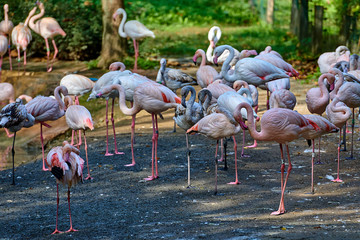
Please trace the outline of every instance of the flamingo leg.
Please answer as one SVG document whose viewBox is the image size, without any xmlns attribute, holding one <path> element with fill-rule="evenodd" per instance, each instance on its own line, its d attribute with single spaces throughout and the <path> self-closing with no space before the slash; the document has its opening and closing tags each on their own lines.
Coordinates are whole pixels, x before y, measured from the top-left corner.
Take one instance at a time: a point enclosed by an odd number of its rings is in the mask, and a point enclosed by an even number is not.
<svg viewBox="0 0 360 240">
<path fill-rule="evenodd" d="M 51 72 L 52 70 L 53 64 L 56 58 L 58 52 L 58 48 L 57 47 L 54 39 L 52 39 L 52 43 L 54 48 L 54 55 L 52 60 L 51 60 L 49 64 L 50 64 L 50 66 L 48 70 L 47 71 L 47 72 Z M 49 60 L 50 51 L 49 49 L 48 62 Z M 47 39 L 46 40 L 47 42 Z"/>
<path fill-rule="evenodd" d="M 70 225 L 70 229 L 65 232 L 74 232 L 79 230 L 74 229 L 72 225 L 71 211 L 70 206 L 70 187 L 68 187 L 68 201 L 69 211 Z"/>
<path fill-rule="evenodd" d="M 334 182 L 338 182 L 340 183 L 344 181 L 342 180 L 341 180 L 339 176 L 340 160 L 340 154 L 341 138 L 341 127 L 339 133 L 340 134 L 339 138 L 338 153 L 338 165 L 337 174 L 337 178 L 331 181 Z M 344 131 L 346 131 L 345 129 Z"/>
<path fill-rule="evenodd" d="M 43 123 L 40 123 L 40 137 L 42 146 L 42 150 L 43 164 L 42 170 L 44 171 L 48 171 L 47 167 L 46 169 L 45 167 L 45 163 L 44 144 L 43 133 L 42 129 Z"/>
<path fill-rule="evenodd" d="M 215 155 L 215 184 L 214 195 L 218 194 L 217 193 L 217 171 L 218 167 L 217 152 Z M 219 140 L 217 140 L 216 149 L 218 149 Z"/>
<path fill-rule="evenodd" d="M 77 96 L 75 96 L 75 105 L 79 105 L 79 97 Z"/>
<path fill-rule="evenodd" d="M 84 141 L 85 149 L 86 159 L 88 172 L 88 176 L 84 179 L 86 180 L 91 179 L 89 180 L 93 179 L 90 175 L 90 170 L 88 160 L 87 144 L 86 139 L 85 131 L 83 132 L 84 134 Z"/>
<path fill-rule="evenodd" d="M 219 162 L 223 162 L 224 160 L 224 139 L 221 139 L 220 142 L 221 155 L 220 159 L 218 159 Z M 218 150 L 217 148 L 216 151 Z M 216 153 L 217 155 L 217 152 Z"/>
<path fill-rule="evenodd" d="M 345 158 L 348 160 L 352 160 L 354 159 L 353 152 L 354 137 L 354 133 L 355 119 L 355 108 L 353 108 L 352 117 L 352 126 L 351 124 L 352 129 L 351 134 L 352 132 L 351 143 L 351 152 L 350 157 Z"/>
<path fill-rule="evenodd" d="M 233 137 L 234 145 L 235 165 L 235 174 L 236 178 L 234 182 L 227 183 L 230 184 L 240 184 L 240 182 L 238 180 L 238 175 L 237 160 L 237 145 L 236 140 L 234 135 Z"/>
<path fill-rule="evenodd" d="M 49 45 L 48 40 L 49 39 L 45 38 L 44 37 L 46 46 L 47 58 L 47 72 L 50 72 L 51 70 L 49 68 L 50 51 L 50 49 Z"/>
<path fill-rule="evenodd" d="M 106 151 L 105 156 L 111 156 L 114 154 L 109 153 L 108 148 L 108 123 L 109 123 L 108 116 L 108 99 L 106 99 Z"/>
<path fill-rule="evenodd" d="M 17 48 L 18 53 L 18 57 L 17 62 L 18 60 L 18 71 L 19 73 L 20 65 L 20 59 L 21 57 L 20 52 L 20 48 Z"/>
<path fill-rule="evenodd" d="M 344 148 L 340 151 L 347 151 L 346 146 L 346 127 L 347 123 L 346 122 L 343 128 L 343 138 L 342 143 L 344 146 Z"/>
<path fill-rule="evenodd" d="M 314 162 L 315 152 L 314 139 L 312 139 L 312 157 L 311 164 L 312 162 L 311 173 L 311 193 L 314 194 Z"/>
<path fill-rule="evenodd" d="M 278 215 L 283 214 L 285 213 L 284 200 L 284 195 L 286 186 L 288 179 L 289 176 L 292 169 L 292 166 L 290 158 L 289 149 L 287 143 L 286 145 L 288 161 L 288 167 L 286 177 L 282 187 L 281 196 L 279 207 L 278 211 L 272 212 L 271 215 Z M 282 177 L 283 179 L 283 174 L 284 172 L 285 164 L 283 164 L 284 166 L 281 170 L 282 172 Z M 281 148 L 282 150 L 282 147 Z"/>
<path fill-rule="evenodd" d="M 10 70 L 12 70 L 12 65 L 11 52 L 11 48 L 10 50 L 11 46 L 11 42 L 10 37 L 9 35 L 8 42 L 8 48 L 9 58 Z"/>
<path fill-rule="evenodd" d="M 320 153 L 321 149 L 320 151 L 321 136 L 320 135 L 319 140 L 318 155 L 318 161 L 314 163 L 317 164 L 323 164 L 320 159 Z"/>
<path fill-rule="evenodd" d="M 7 135 L 8 138 L 9 136 L 9 138 L 14 136 L 14 134 L 9 134 L 11 133 L 7 130 L 9 129 L 4 128 L 5 131 Z"/>
<path fill-rule="evenodd" d="M 15 150 L 14 145 L 15 147 L 15 141 L 16 133 L 15 131 L 13 139 L 12 152 L 12 160 L 13 164 L 12 175 L 12 184 L 10 185 L 15 185 L 15 172 L 14 168 L 15 170 L 14 162 Z"/>
<path fill-rule="evenodd" d="M 59 201 L 59 188 L 57 183 L 57 201 L 56 216 L 56 227 L 53 233 L 51 234 L 61 233 L 62 233 L 62 232 L 58 230 L 57 225 L 58 227 L 58 217 Z"/>
<path fill-rule="evenodd" d="M 138 53 L 138 46 L 135 39 L 133 39 L 134 48 L 135 56 L 134 69 L 132 70 L 136 72 L 137 70 L 137 59 L 139 54 Z"/>
<path fill-rule="evenodd" d="M 113 130 L 114 139 L 115 153 L 116 154 L 124 154 L 124 152 L 118 152 L 117 146 L 116 135 L 114 121 L 114 112 L 115 98 L 113 98 L 112 101 L 112 105 L 111 118 Z"/>
<path fill-rule="evenodd" d="M 136 164 L 134 154 L 134 150 L 135 134 L 135 123 L 136 115 L 134 115 L 132 116 L 131 133 L 131 143 L 132 159 L 132 163 L 130 164 L 124 165 L 128 167 L 129 166 L 134 166 Z M 132 101 L 131 103 L 131 107 L 133 105 Z"/>
<path fill-rule="evenodd" d="M 26 63 L 27 65 L 26 58 L 26 49 L 24 52 L 24 73 L 26 70 Z"/>
<path fill-rule="evenodd" d="M 159 177 L 158 170 L 158 163 L 157 158 L 158 160 L 157 153 L 158 139 L 159 135 L 158 124 L 157 118 L 157 114 L 155 114 L 155 124 L 156 128 L 155 143 L 155 167 L 156 173 L 155 178 L 158 178 Z"/>
<path fill-rule="evenodd" d="M 175 134 L 176 130 L 176 123 L 174 119 L 174 124 L 173 131 Z M 175 115 L 176 113 L 176 108 L 175 110 Z M 176 95 L 176 92 L 175 93 Z"/>
<path fill-rule="evenodd" d="M 243 130 L 243 141 L 242 148 L 241 157 L 251 157 L 249 155 L 245 155 L 244 153 L 245 143 L 245 131 L 243 128 L 242 132 Z"/>
<path fill-rule="evenodd" d="M 156 144 L 156 130 L 157 132 L 155 121 L 156 116 L 153 112 L 152 115 L 153 130 L 152 143 L 152 175 L 147 178 L 146 178 L 143 180 L 150 181 L 156 179 L 158 177 L 154 172 L 154 166 L 156 160 L 157 162 L 156 156 L 156 152 L 155 148 Z"/>
<path fill-rule="evenodd" d="M 190 172 L 191 174 L 190 167 L 190 157 L 191 153 L 189 144 L 188 135 L 189 134 L 185 133 L 186 139 L 187 154 L 188 166 L 188 187 L 186 188 L 190 188 L 191 187 Z"/>
<path fill-rule="evenodd" d="M 81 132 L 81 131 L 80 129 L 78 132 L 78 144 L 77 142 L 76 147 L 77 145 L 79 150 L 82 143 Z"/>
</svg>

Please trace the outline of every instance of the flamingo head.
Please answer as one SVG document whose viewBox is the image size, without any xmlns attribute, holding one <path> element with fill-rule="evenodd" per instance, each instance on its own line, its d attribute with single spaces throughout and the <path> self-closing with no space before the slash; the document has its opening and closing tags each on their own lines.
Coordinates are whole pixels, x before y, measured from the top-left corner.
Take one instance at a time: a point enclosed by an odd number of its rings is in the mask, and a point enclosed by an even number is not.
<svg viewBox="0 0 360 240">
<path fill-rule="evenodd" d="M 91 130 L 95 129 L 94 128 L 92 119 L 88 118 L 85 120 L 87 127 Z"/>
</svg>

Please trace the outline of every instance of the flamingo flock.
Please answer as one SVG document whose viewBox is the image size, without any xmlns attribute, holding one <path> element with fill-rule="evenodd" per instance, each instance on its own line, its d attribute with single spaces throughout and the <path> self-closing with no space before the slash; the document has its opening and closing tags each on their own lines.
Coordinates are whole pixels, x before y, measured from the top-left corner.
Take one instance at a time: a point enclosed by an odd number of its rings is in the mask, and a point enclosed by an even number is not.
<svg viewBox="0 0 360 240">
<path fill-rule="evenodd" d="M 39 122 L 42 154 L 42 171 L 49 171 L 55 176 L 57 184 L 57 207 L 55 233 L 61 233 L 58 229 L 59 197 L 59 183 L 68 185 L 68 197 L 70 224 L 69 232 L 76 231 L 72 225 L 70 205 L 70 188 L 77 183 L 86 180 L 97 181 L 90 174 L 90 169 L 87 139 L 85 133 L 87 129 L 93 130 L 96 125 L 89 110 L 80 104 L 79 98 L 86 94 L 93 104 L 98 98 L 104 98 L 106 102 L 105 112 L 106 144 L 105 156 L 113 155 L 109 149 L 108 117 L 109 105 L 108 101 L 112 99 L 111 119 L 113 130 L 115 154 L 124 155 L 117 147 L 114 112 L 117 98 L 120 111 L 125 115 L 132 117 L 131 132 L 131 157 L 125 156 L 115 157 L 131 159 L 131 163 L 124 166 L 131 167 L 136 166 L 134 145 L 135 141 L 135 117 L 143 109 L 151 115 L 152 128 L 151 149 L 151 174 L 142 181 L 154 181 L 159 178 L 158 154 L 159 136 L 158 116 L 163 119 L 162 113 L 170 109 L 175 109 L 174 122 L 185 131 L 188 169 L 188 184 L 190 188 L 190 152 L 189 135 L 198 133 L 216 141 L 215 160 L 215 195 L 217 191 L 218 148 L 219 140 L 226 143 L 226 138 L 232 138 L 234 145 L 235 180 L 229 183 L 237 186 L 240 182 L 237 163 L 240 158 L 244 158 L 245 138 L 246 129 L 255 142 L 250 148 L 257 148 L 257 142 L 266 141 L 279 143 L 280 152 L 280 182 L 281 190 L 279 208 L 270 215 L 280 215 L 286 213 L 285 206 L 286 189 L 292 169 L 291 155 L 289 149 L 289 143 L 300 138 L 306 139 L 313 147 L 311 178 L 311 190 L 314 194 L 314 139 L 319 138 L 319 150 L 321 136 L 332 133 L 341 132 L 341 128 L 352 115 L 354 123 L 354 108 L 360 107 L 360 83 L 346 80 L 356 78 L 356 74 L 349 75 L 345 66 L 352 66 L 351 71 L 356 71 L 357 57 L 351 57 L 346 47 L 340 47 L 333 53 L 327 53 L 319 57 L 319 64 L 322 74 L 318 80 L 319 87 L 307 91 L 306 100 L 307 108 L 311 114 L 303 115 L 294 110 L 297 101 L 296 97 L 290 90 L 290 77 L 299 78 L 299 72 L 278 53 L 269 46 L 258 55 L 256 50 L 237 50 L 227 44 L 215 47 L 221 36 L 220 27 L 215 27 L 210 30 L 208 37 L 210 44 L 206 53 L 199 48 L 192 57 L 194 64 L 200 56 L 202 61 L 194 77 L 179 70 L 166 67 L 166 58 L 161 59 L 160 66 L 156 81 L 126 69 L 124 63 L 116 62 L 110 65 L 110 71 L 102 75 L 95 83 L 85 76 L 77 74 L 69 74 L 63 77 L 54 91 L 54 96 L 37 96 L 25 105 L 21 102 L 24 96 L 16 98 L 14 87 L 9 83 L 0 83 L 0 102 L 7 101 L 11 102 L 0 111 L 0 128 L 5 128 L 9 137 L 13 137 L 12 154 L 13 165 L 12 184 L 15 184 L 14 148 L 16 133 L 24 127 L 28 128 Z M 30 28 L 45 39 L 47 51 L 47 72 L 51 71 L 58 51 L 53 37 L 57 35 L 66 35 L 54 18 L 44 17 L 44 4 L 37 1 L 37 6 L 32 9 L 24 24 L 20 24 L 14 28 L 11 35 L 16 35 L 12 43 L 17 46 L 20 56 L 20 47 L 24 52 L 24 67 L 26 63 L 26 47 L 31 39 Z M 137 71 L 137 58 L 139 54 L 138 39 L 145 37 L 155 37 L 154 33 L 136 20 L 126 22 L 126 11 L 120 7 L 113 15 L 114 19 L 119 15 L 123 16 L 119 29 L 120 36 L 133 38 L 135 53 L 134 71 Z M 67 125 L 73 132 L 71 142 L 64 141 L 62 145 L 50 149 L 46 157 L 46 147 L 44 143 L 42 126 L 51 127 L 47 122 L 56 120 L 65 117 Z M 258 88 L 267 90 L 268 96 L 266 110 L 259 118 Z M 238 155 L 236 137 L 241 131 L 243 140 L 242 153 Z M 342 182 L 340 175 L 340 141 L 339 139 L 337 177 L 333 182 Z M 83 131 L 85 150 L 85 160 L 81 157 L 80 147 L 82 143 L 81 129 Z M 50 61 L 49 38 L 51 39 L 55 50 L 54 57 Z M 0 23 L 0 31 L 8 35 L 1 25 L 11 25 L 6 14 L 4 24 Z M 205 62 L 212 64 L 222 63 L 221 72 Z M 197 85 L 201 88 L 196 102 L 196 90 L 192 85 Z M 8 45 L 5 35 L 0 41 L 0 45 Z M 83 180 L 83 172 L 85 161 L 88 174 Z M 285 174 L 285 146 L 288 166 Z M 255 125 L 260 120 L 260 132 Z M 5 51 L 0 51 L 2 57 L 8 50 L 4 47 Z M 176 93 L 176 89 L 181 89 L 179 97 Z M 74 136 L 78 130 L 77 144 Z M 38 6 L 40 13 L 34 16 Z M 343 61 L 349 62 L 345 64 L 336 64 Z M 226 147 L 223 154 L 226 160 Z M 9 8 L 4 6 L 6 13 Z M 130 108 L 126 102 L 130 102 Z"/>
</svg>

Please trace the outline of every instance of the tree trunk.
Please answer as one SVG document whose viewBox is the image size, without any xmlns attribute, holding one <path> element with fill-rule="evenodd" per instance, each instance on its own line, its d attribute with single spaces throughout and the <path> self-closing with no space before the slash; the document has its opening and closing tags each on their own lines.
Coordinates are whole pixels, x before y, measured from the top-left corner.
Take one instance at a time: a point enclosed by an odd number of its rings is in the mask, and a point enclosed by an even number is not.
<svg viewBox="0 0 360 240">
<path fill-rule="evenodd" d="M 295 35 L 299 37 L 300 31 L 299 32 L 300 24 L 300 5 L 299 0 L 292 0 L 291 16 L 290 31 Z"/>
<path fill-rule="evenodd" d="M 315 54 L 320 53 L 321 49 L 322 42 L 322 38 L 323 20 L 323 16 L 324 10 L 323 6 L 315 6 L 314 28 L 312 39 L 312 53 Z"/>
<path fill-rule="evenodd" d="M 339 38 L 340 44 L 347 45 L 349 44 L 350 31 L 351 23 L 351 16 L 345 14 L 345 15 L 342 16 L 342 26 L 340 30 L 340 34 Z"/>
<path fill-rule="evenodd" d="M 102 0 L 103 20 L 103 25 L 102 46 L 101 53 L 99 57 L 98 67 L 104 68 L 108 68 L 109 64 L 115 61 L 120 61 L 126 54 L 126 50 L 127 44 L 126 39 L 120 37 L 118 33 L 118 29 L 120 21 L 120 18 L 113 22 L 112 16 L 118 8 L 124 8 L 124 0 Z"/>
<path fill-rule="evenodd" d="M 267 3 L 266 20 L 267 23 L 271 25 L 273 25 L 274 19 L 274 10 L 275 0 L 268 0 Z"/>
<path fill-rule="evenodd" d="M 308 0 L 301 0 L 300 15 L 300 32 L 299 36 L 300 44 L 303 46 L 305 46 L 307 41 L 308 35 L 309 20 L 308 17 Z"/>
</svg>

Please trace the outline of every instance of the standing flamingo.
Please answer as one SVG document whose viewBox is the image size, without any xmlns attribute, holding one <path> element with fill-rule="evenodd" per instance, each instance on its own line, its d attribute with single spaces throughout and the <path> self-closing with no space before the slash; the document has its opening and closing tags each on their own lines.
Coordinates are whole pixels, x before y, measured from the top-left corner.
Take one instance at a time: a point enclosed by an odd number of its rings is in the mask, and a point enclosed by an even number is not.
<svg viewBox="0 0 360 240">
<path fill-rule="evenodd" d="M 21 58 L 20 51 L 20 47 L 24 52 L 24 69 L 25 71 L 26 61 L 26 50 L 28 45 L 32 39 L 31 31 L 30 30 L 28 26 L 27 26 L 31 17 L 35 14 L 36 8 L 35 6 L 30 12 L 25 21 L 25 23 L 20 23 L 15 27 L 13 29 L 11 34 L 12 42 L 16 47 L 17 48 L 18 56 L 18 60 L 17 58 L 18 64 L 18 68 L 20 68 L 20 56 Z"/>
<path fill-rule="evenodd" d="M 10 47 L 11 49 L 10 40 L 10 35 L 14 27 L 14 25 L 11 20 L 8 19 L 8 13 L 9 9 L 8 4 L 5 4 L 4 7 L 4 20 L 0 22 L 0 33 L 6 35 L 8 39 L 8 43 L 7 45 L 8 49 L 9 57 L 10 70 L 12 70 L 11 52 Z"/>
<path fill-rule="evenodd" d="M 134 71 L 137 71 L 137 59 L 139 55 L 139 43 L 137 42 L 136 41 L 146 37 L 150 37 L 155 38 L 155 37 L 154 33 L 144 26 L 143 24 L 136 20 L 132 20 L 125 23 L 126 19 L 127 19 L 127 15 L 124 9 L 119 7 L 113 15 L 114 22 L 116 20 L 117 16 L 122 15 L 123 15 L 118 31 L 120 36 L 124 38 L 130 37 L 133 40 L 135 55 Z"/>
<path fill-rule="evenodd" d="M 84 160 L 79 156 L 80 151 L 75 147 L 71 145 L 65 140 L 62 147 L 55 147 L 50 150 L 47 156 L 47 165 L 51 173 L 55 176 L 57 184 L 57 201 L 56 222 L 56 226 L 55 231 L 51 234 L 61 233 L 58 229 L 58 220 L 59 198 L 59 184 L 61 183 L 68 186 L 68 203 L 69 209 L 70 227 L 67 232 L 71 232 L 78 231 L 73 228 L 72 223 L 70 205 L 70 188 L 78 182 L 82 181 L 83 175 Z"/>
<path fill-rule="evenodd" d="M 8 49 L 8 40 L 5 35 L 0 35 L 0 57 L 1 55 L 0 64 L 0 78 L 1 76 L 2 69 L 3 57 L 6 53 Z"/>
<path fill-rule="evenodd" d="M 42 147 L 43 165 L 42 167 L 43 171 L 48 171 L 45 167 L 44 142 L 42 128 L 43 125 L 49 128 L 51 126 L 44 122 L 47 121 L 54 121 L 64 116 L 65 112 L 65 105 L 61 98 L 60 93 L 61 93 L 65 96 L 67 95 L 67 91 L 66 87 L 62 86 L 55 87 L 54 93 L 55 99 L 51 97 L 39 96 L 36 97 L 25 105 L 27 110 L 31 115 L 35 117 L 35 122 L 40 122 L 40 136 Z"/>
<path fill-rule="evenodd" d="M 100 92 L 97 96 L 100 97 L 101 95 L 109 93 L 113 90 L 117 90 L 119 93 L 120 110 L 126 115 L 132 116 L 136 114 L 142 110 L 142 109 L 152 114 L 153 131 L 152 144 L 152 175 L 144 179 L 148 181 L 158 178 L 157 155 L 158 134 L 159 134 L 157 119 L 157 114 L 158 114 L 170 108 L 175 108 L 181 103 L 181 99 L 174 93 L 168 88 L 160 84 L 149 82 L 145 82 L 145 83 L 138 85 L 135 89 L 133 96 L 133 105 L 130 109 L 126 106 L 125 101 L 125 90 L 121 85 L 117 84 L 112 85 L 102 88 Z M 156 175 L 154 172 L 154 163 L 156 170 Z"/>
<path fill-rule="evenodd" d="M 94 82 L 88 78 L 82 75 L 76 74 L 69 74 L 65 76 L 60 80 L 60 86 L 64 86 L 66 87 L 68 91 L 68 95 L 74 95 L 75 97 L 75 104 L 79 105 L 79 96 L 81 96 L 90 91 L 91 91 L 94 86 Z"/>
<path fill-rule="evenodd" d="M 281 158 L 282 163 L 281 166 L 281 197 L 279 207 L 277 211 L 271 213 L 271 215 L 279 215 L 285 213 L 284 196 L 286 186 L 292 167 L 288 145 L 288 143 L 301 137 L 307 131 L 320 128 L 315 123 L 305 118 L 305 117 L 298 113 L 289 109 L 283 108 L 274 108 L 265 112 L 261 119 L 261 130 L 259 133 L 255 127 L 253 115 L 253 111 L 250 105 L 246 103 L 240 103 L 237 107 L 236 111 L 240 111 L 243 107 L 246 109 L 248 117 L 248 126 L 251 136 L 258 141 L 275 141 L 280 144 Z M 286 177 L 284 182 L 284 175 L 285 165 L 282 144 L 286 145 L 288 161 L 289 164 Z M 243 121 L 239 114 L 240 119 L 236 119 L 238 122 Z"/>
<path fill-rule="evenodd" d="M 308 140 L 308 144 L 311 139 L 309 146 L 312 142 L 312 156 L 311 165 L 312 163 L 311 172 L 311 192 L 314 193 L 314 159 L 315 155 L 314 140 L 316 138 L 320 138 L 322 135 L 330 133 L 338 132 L 339 130 L 335 125 L 325 118 L 317 115 L 308 114 L 310 115 L 303 115 L 306 119 L 311 120 L 311 121 L 316 123 L 320 130 L 312 130 L 308 131 L 303 134 L 303 137 Z M 319 155 L 320 153 L 320 147 L 319 149 Z"/>
<path fill-rule="evenodd" d="M 332 101 L 327 107 L 326 109 L 326 113 L 329 119 L 334 125 L 340 129 L 339 134 L 338 155 L 338 163 L 337 178 L 331 181 L 336 182 L 344 182 L 340 179 L 339 175 L 340 161 L 340 156 L 341 136 L 341 128 L 351 116 L 351 111 L 349 107 L 347 106 L 336 97 Z"/>
<path fill-rule="evenodd" d="M 198 122 L 204 115 L 202 107 L 199 103 L 195 102 L 196 94 L 194 87 L 190 86 L 186 86 L 181 89 L 181 94 L 182 98 L 181 103 L 176 108 L 174 120 L 178 126 L 186 131 L 188 129 Z M 188 135 L 185 131 L 186 141 L 187 150 L 188 166 L 188 188 L 191 185 L 190 180 L 190 154 L 191 154 L 188 137 Z M 185 100 L 190 91 L 190 98 L 187 102 Z"/>
<path fill-rule="evenodd" d="M 208 65 L 206 65 L 206 59 L 204 50 L 200 49 L 198 49 L 195 53 L 193 57 L 193 61 L 196 66 L 196 64 L 197 58 L 200 57 L 202 58 L 200 66 L 196 73 L 197 84 L 201 86 L 201 88 L 205 88 L 206 87 L 215 80 L 214 78 L 218 76 L 218 72 L 212 67 Z"/>
<path fill-rule="evenodd" d="M 55 61 L 58 50 L 54 39 L 53 38 L 58 35 L 62 35 L 65 38 L 66 34 L 55 19 L 51 17 L 45 17 L 41 19 L 40 18 L 45 14 L 45 10 L 44 5 L 42 2 L 38 1 L 36 3 L 40 9 L 40 13 L 32 17 L 29 22 L 29 25 L 32 30 L 43 37 L 45 41 L 47 53 L 47 72 L 51 72 L 52 70 L 53 62 Z M 51 38 L 54 49 L 54 54 L 53 58 L 49 64 L 50 58 L 50 49 L 48 41 L 48 38 Z"/>
<path fill-rule="evenodd" d="M 237 80 L 242 80 L 254 85 L 254 86 L 258 86 L 267 82 L 274 80 L 288 77 L 286 73 L 283 70 L 276 67 L 270 63 L 259 59 L 251 58 L 244 58 L 238 61 L 235 66 L 234 73 L 230 75 L 228 72 L 230 60 L 234 57 L 234 52 L 232 47 L 228 45 L 223 45 L 218 47 L 214 51 L 214 63 L 217 64 L 217 59 L 227 48 L 230 52 L 229 56 L 225 61 L 222 66 L 221 74 L 223 78 L 228 81 L 233 82 Z"/>
<path fill-rule="evenodd" d="M 79 130 L 79 140 L 78 147 L 82 146 L 81 145 L 81 130 L 83 130 L 84 136 L 84 140 L 86 159 L 88 172 L 88 176 L 84 180 L 93 179 L 90 175 L 89 165 L 88 161 L 87 144 L 85 132 L 88 127 L 91 131 L 92 130 L 94 129 L 93 125 L 93 121 L 90 112 L 84 106 L 78 105 L 72 105 L 72 101 L 71 97 L 67 96 L 66 98 L 70 98 L 70 102 L 69 105 L 66 110 L 65 117 L 67 125 L 74 131 Z"/>
<path fill-rule="evenodd" d="M 13 171 L 12 172 L 12 185 L 15 185 L 15 177 L 14 162 L 15 150 L 14 148 L 15 144 L 16 132 L 20 130 L 23 126 L 27 128 L 33 126 L 34 124 L 35 119 L 34 118 L 31 114 L 27 113 L 26 107 L 22 104 L 22 100 L 18 98 L 16 101 L 7 105 L 1 110 L 0 115 L 0 128 L 7 128 L 12 132 L 14 132 L 13 142 L 12 149 Z"/>
</svg>

